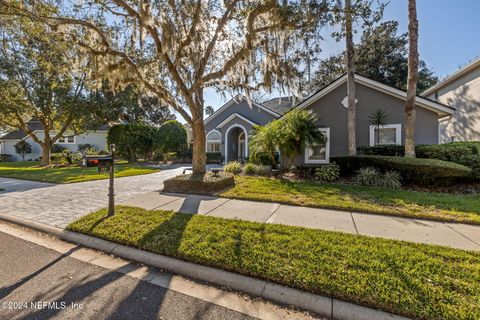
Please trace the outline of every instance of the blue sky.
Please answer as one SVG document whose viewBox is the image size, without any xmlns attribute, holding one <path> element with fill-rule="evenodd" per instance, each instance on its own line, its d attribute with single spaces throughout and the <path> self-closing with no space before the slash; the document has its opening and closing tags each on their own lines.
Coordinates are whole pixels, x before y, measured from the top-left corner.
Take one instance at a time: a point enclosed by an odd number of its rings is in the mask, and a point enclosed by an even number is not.
<svg viewBox="0 0 480 320">
<path fill-rule="evenodd" d="M 417 11 L 419 23 L 419 46 L 420 58 L 441 78 L 446 76 L 480 55 L 480 0 L 417 0 Z M 407 31 L 408 22 L 407 9 L 407 0 L 390 0 L 384 14 L 384 20 L 395 20 L 399 22 L 399 32 L 403 33 Z M 205 105 L 212 105 L 216 110 L 226 101 L 214 92 L 209 90 L 205 94 Z M 340 52 L 344 46 L 343 42 L 336 43 L 333 39 L 325 43 L 323 55 L 327 56 Z"/>
</svg>

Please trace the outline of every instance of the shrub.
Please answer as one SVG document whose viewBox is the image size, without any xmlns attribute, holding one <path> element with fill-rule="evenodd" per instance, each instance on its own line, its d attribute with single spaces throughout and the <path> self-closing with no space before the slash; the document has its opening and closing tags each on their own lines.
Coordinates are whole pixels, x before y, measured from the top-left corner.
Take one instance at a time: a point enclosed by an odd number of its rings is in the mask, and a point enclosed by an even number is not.
<svg viewBox="0 0 480 320">
<path fill-rule="evenodd" d="M 93 147 L 91 147 L 89 148 L 83 149 L 83 151 L 78 153 L 85 155 L 98 155 L 102 152 Z"/>
<path fill-rule="evenodd" d="M 354 179 L 354 182 L 359 185 L 366 186 L 372 186 L 385 188 L 396 189 L 401 187 L 400 176 L 397 172 L 391 171 L 386 171 L 383 175 L 378 169 L 371 167 L 367 167 L 365 168 L 360 168 Z"/>
<path fill-rule="evenodd" d="M 220 152 L 209 152 L 207 153 L 206 154 L 206 162 L 210 164 L 215 163 L 215 164 L 219 164 L 222 163 L 223 159 L 223 157 Z"/>
<path fill-rule="evenodd" d="M 60 165 L 67 164 L 68 164 L 67 160 L 64 156 L 62 152 L 59 153 L 57 152 L 53 153 L 51 153 L 50 158 L 52 164 Z"/>
<path fill-rule="evenodd" d="M 376 168 L 370 167 L 366 167 L 364 168 L 360 168 L 354 179 L 355 184 L 356 184 L 364 186 L 378 186 L 380 183 L 381 178 L 381 174 Z"/>
<path fill-rule="evenodd" d="M 376 146 L 365 146 L 357 147 L 357 151 L 358 155 L 371 155 L 392 156 L 404 156 L 404 146 L 400 145 L 380 145 Z"/>
<path fill-rule="evenodd" d="M 242 166 L 240 162 L 236 161 L 232 161 L 227 163 L 224 165 L 224 171 L 230 173 L 234 174 L 238 174 L 241 173 L 242 169 Z"/>
<path fill-rule="evenodd" d="M 401 187 L 401 177 L 399 173 L 395 171 L 392 171 L 388 170 L 384 173 L 382 183 L 380 186 L 381 187 L 392 189 L 397 189 Z"/>
<path fill-rule="evenodd" d="M 131 162 L 135 162 L 140 154 L 146 158 L 152 153 L 154 141 L 154 136 L 157 130 L 155 127 L 144 124 L 136 123 L 131 124 L 122 124 L 114 126 L 110 128 L 107 137 L 107 141 L 108 145 L 115 144 L 117 153 L 121 157 L 128 159 Z"/>
<path fill-rule="evenodd" d="M 216 175 L 209 173 L 198 175 L 186 174 L 188 175 L 180 175 L 164 181 L 164 192 L 181 193 L 211 194 L 234 186 L 234 178 L 233 174 L 220 172 Z"/>
<path fill-rule="evenodd" d="M 170 120 L 162 124 L 155 135 L 155 140 L 154 149 L 160 152 L 178 152 L 186 149 L 187 143 L 187 133 L 185 127 L 176 120 Z"/>
<path fill-rule="evenodd" d="M 361 168 L 368 167 L 372 167 L 376 168 L 382 172 L 389 170 L 395 171 L 399 173 L 405 183 L 424 185 L 444 185 L 470 178 L 472 169 L 456 163 L 433 159 L 408 158 L 400 157 L 374 156 L 346 156 L 344 157 L 332 157 L 331 160 L 336 162 L 340 167 L 340 174 L 343 176 L 352 176 Z"/>
<path fill-rule="evenodd" d="M 13 159 L 12 155 L 8 154 L 0 154 L 0 162 L 9 162 L 13 161 Z"/>
<path fill-rule="evenodd" d="M 340 175 L 340 168 L 336 163 L 332 163 L 330 164 L 321 166 L 321 167 L 315 169 L 315 175 L 319 180 L 327 182 L 332 182 L 338 180 L 338 179 Z"/>
<path fill-rule="evenodd" d="M 269 172 L 264 166 L 249 162 L 250 163 L 246 163 L 243 167 L 243 173 L 246 175 L 268 175 Z"/>
<path fill-rule="evenodd" d="M 63 146 L 58 144 L 53 144 L 51 149 L 51 153 L 53 154 L 57 153 L 61 153 L 65 150 L 67 149 Z"/>
<path fill-rule="evenodd" d="M 23 140 L 20 140 L 19 142 L 14 145 L 15 151 L 15 152 L 21 156 L 23 161 L 25 161 L 25 155 L 28 154 L 32 153 L 32 149 L 31 145 L 27 142 Z"/>
<path fill-rule="evenodd" d="M 95 147 L 93 145 L 89 144 L 79 144 L 77 148 L 77 151 L 81 153 L 86 154 L 85 152 L 86 150 L 95 149 Z"/>
</svg>

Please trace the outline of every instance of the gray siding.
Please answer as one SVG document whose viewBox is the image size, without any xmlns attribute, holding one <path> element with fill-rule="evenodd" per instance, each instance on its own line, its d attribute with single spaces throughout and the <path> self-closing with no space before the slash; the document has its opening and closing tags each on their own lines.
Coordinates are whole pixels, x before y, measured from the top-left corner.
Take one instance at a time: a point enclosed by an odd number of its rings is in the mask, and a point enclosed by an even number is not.
<svg viewBox="0 0 480 320">
<path fill-rule="evenodd" d="M 357 110 L 357 146 L 368 146 L 370 143 L 370 124 L 369 117 L 376 109 L 382 109 L 389 115 L 388 124 L 402 124 L 402 145 L 404 142 L 404 101 L 360 84 L 356 84 Z M 319 117 L 319 127 L 330 127 L 330 152 L 331 156 L 339 156 L 348 154 L 347 125 L 347 109 L 340 103 L 347 95 L 345 83 L 307 108 L 317 113 Z M 438 143 L 438 117 L 436 113 L 423 108 L 416 107 L 417 115 L 415 134 L 416 144 L 434 144 Z"/>
</svg>

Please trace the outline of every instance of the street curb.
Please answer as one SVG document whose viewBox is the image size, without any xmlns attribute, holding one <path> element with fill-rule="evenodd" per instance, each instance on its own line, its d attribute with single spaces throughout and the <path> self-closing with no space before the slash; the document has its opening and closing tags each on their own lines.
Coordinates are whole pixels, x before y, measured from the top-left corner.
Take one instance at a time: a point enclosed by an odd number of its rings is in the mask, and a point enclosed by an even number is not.
<svg viewBox="0 0 480 320">
<path fill-rule="evenodd" d="M 169 257 L 118 244 L 105 240 L 47 225 L 30 220 L 20 218 L 0 213 L 0 220 L 52 235 L 69 242 L 110 253 L 122 258 L 131 260 L 187 277 L 211 283 L 256 296 L 284 305 L 289 305 L 327 317 L 331 319 L 344 320 L 403 320 L 407 318 L 378 310 L 342 301 L 329 297 L 314 294 L 263 280 L 174 258 Z"/>
</svg>

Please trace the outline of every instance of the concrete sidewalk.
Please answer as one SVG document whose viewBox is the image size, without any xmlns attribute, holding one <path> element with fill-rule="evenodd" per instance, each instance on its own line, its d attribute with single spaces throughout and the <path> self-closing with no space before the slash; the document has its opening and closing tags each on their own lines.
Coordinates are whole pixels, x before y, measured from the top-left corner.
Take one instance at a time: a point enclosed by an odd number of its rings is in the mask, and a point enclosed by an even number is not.
<svg viewBox="0 0 480 320">
<path fill-rule="evenodd" d="M 440 245 L 465 250 L 480 251 L 480 226 L 452 223 L 437 222 L 425 220 L 394 217 L 361 213 L 285 205 L 276 203 L 258 202 L 194 195 L 166 194 L 156 191 L 139 195 L 121 204 L 144 208 L 150 210 L 157 209 L 170 210 L 192 214 L 198 214 L 233 219 L 238 219 L 266 223 L 272 223 L 343 232 L 392 239 L 402 240 L 420 243 Z"/>
</svg>

